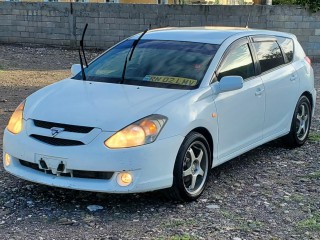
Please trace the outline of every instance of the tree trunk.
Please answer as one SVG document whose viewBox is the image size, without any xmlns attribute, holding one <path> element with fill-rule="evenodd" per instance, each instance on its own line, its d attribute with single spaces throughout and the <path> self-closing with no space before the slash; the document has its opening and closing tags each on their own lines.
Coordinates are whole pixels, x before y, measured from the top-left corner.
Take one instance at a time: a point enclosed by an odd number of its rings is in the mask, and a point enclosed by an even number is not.
<svg viewBox="0 0 320 240">
<path fill-rule="evenodd" d="M 255 4 L 260 5 L 272 5 L 272 0 L 253 0 L 254 4 L 257 5 Z"/>
</svg>

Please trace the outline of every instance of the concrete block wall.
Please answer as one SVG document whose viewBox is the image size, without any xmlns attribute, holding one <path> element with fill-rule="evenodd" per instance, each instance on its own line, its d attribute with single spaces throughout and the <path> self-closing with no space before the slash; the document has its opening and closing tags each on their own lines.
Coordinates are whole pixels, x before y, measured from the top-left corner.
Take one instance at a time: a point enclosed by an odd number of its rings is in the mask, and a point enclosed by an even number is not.
<svg viewBox="0 0 320 240">
<path fill-rule="evenodd" d="M 89 24 L 86 37 L 86 47 L 105 49 L 125 38 L 142 31 L 151 25 L 152 28 L 172 26 L 245 26 L 250 12 L 249 27 L 290 32 L 296 35 L 302 44 L 307 54 L 315 60 L 320 61 L 320 13 L 314 13 L 297 6 L 262 6 L 258 5 L 250 6 L 193 5 L 156 5 L 114 4 L 110 3 L 98 4 L 92 3 L 88 4 L 78 3 L 36 3 L 14 2 L 0 2 L 0 43 L 31 43 L 72 47 L 76 47 L 80 38 L 85 22 Z"/>
</svg>

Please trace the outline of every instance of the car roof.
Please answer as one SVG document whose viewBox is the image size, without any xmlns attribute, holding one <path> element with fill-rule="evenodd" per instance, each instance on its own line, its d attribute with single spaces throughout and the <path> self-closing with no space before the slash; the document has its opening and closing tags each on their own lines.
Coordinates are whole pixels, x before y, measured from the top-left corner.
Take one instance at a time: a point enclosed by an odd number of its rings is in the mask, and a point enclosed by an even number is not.
<svg viewBox="0 0 320 240">
<path fill-rule="evenodd" d="M 263 30 L 246 28 L 234 27 L 220 27 L 204 26 L 202 27 L 172 27 L 162 28 L 150 30 L 143 36 L 143 39 L 152 40 L 163 40 L 184 41 L 197 42 L 215 44 L 220 44 L 228 38 L 232 36 L 243 37 L 251 35 L 267 35 L 276 36 L 293 37 L 294 35 L 287 33 L 279 32 L 275 31 Z M 141 34 L 138 34 L 132 37 L 134 39 L 138 38 Z"/>
</svg>

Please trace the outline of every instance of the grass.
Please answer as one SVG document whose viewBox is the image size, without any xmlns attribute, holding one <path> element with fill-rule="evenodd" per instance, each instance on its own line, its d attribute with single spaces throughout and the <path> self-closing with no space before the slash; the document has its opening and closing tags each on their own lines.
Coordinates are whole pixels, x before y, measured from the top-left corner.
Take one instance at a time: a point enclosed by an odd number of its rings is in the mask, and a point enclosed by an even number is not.
<svg viewBox="0 0 320 240">
<path fill-rule="evenodd" d="M 2 71 L 3 73 L 5 69 L 3 65 L 0 64 L 0 74 Z"/>
<path fill-rule="evenodd" d="M 301 194 L 293 194 L 290 196 L 290 200 L 292 200 L 294 202 L 303 202 L 305 200 L 305 196 Z"/>
<path fill-rule="evenodd" d="M 168 239 L 173 240 L 188 240 L 195 239 L 188 235 L 184 235 L 182 236 L 173 236 Z"/>
<path fill-rule="evenodd" d="M 320 213 L 318 213 L 310 217 L 305 219 L 301 221 L 297 224 L 298 227 L 304 229 L 312 230 L 316 231 L 320 231 Z"/>
<path fill-rule="evenodd" d="M 243 220 L 244 221 L 238 221 L 238 225 L 234 228 L 240 230 L 240 231 L 251 232 L 252 230 L 256 230 L 260 229 L 264 226 L 263 223 L 262 223 L 258 221 L 249 221 L 251 222 L 247 221 Z"/>
<path fill-rule="evenodd" d="M 182 229 L 187 227 L 188 228 L 192 228 L 193 226 L 196 222 L 194 219 L 172 219 L 171 221 L 165 222 L 161 224 L 161 227 L 165 228 Z M 165 237 L 155 238 L 158 240 L 195 240 L 198 238 L 194 236 L 190 236 L 189 234 L 184 234 L 182 235 L 176 235 Z"/>
<path fill-rule="evenodd" d="M 315 179 L 320 179 L 320 171 L 315 171 L 317 172 L 313 172 L 308 175 L 308 178 Z"/>
<path fill-rule="evenodd" d="M 234 229 L 246 232 L 249 232 L 253 230 L 262 228 L 264 225 L 263 223 L 255 220 L 248 220 L 242 217 L 236 215 L 227 211 L 220 211 L 224 217 L 233 221 L 234 221 L 235 224 Z"/>
<path fill-rule="evenodd" d="M 320 142 L 320 133 L 310 133 L 308 139 L 312 142 Z"/>
<path fill-rule="evenodd" d="M 191 219 L 184 220 L 180 219 L 174 219 L 176 220 L 171 220 L 168 222 L 162 224 L 163 226 L 167 228 L 170 227 L 174 228 L 175 227 L 187 226 L 191 226 L 196 223 L 196 221 Z"/>
<path fill-rule="evenodd" d="M 158 240 L 195 240 L 196 238 L 191 236 L 187 234 L 183 234 L 185 235 L 176 235 L 168 237 L 164 237 L 156 238 Z"/>
</svg>

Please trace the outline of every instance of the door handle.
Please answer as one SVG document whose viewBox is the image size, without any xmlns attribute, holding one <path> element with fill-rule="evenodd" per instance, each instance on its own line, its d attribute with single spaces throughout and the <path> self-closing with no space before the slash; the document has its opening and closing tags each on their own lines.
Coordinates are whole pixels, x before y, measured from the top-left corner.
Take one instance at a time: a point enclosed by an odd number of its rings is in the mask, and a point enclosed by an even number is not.
<svg viewBox="0 0 320 240">
<path fill-rule="evenodd" d="M 255 93 L 255 96 L 261 96 L 264 91 L 264 89 L 260 88 L 259 87 Z"/>
<path fill-rule="evenodd" d="M 295 81 L 297 79 L 297 75 L 295 74 L 290 77 L 290 81 Z"/>
</svg>

